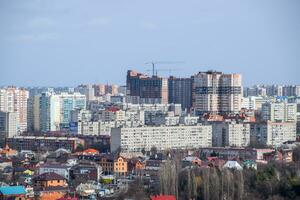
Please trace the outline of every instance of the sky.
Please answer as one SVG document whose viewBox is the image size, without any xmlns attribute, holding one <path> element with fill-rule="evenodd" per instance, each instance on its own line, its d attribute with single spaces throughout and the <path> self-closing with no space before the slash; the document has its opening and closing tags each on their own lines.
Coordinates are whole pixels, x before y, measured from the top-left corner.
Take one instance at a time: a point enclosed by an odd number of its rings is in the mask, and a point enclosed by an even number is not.
<svg viewBox="0 0 300 200">
<path fill-rule="evenodd" d="M 241 73 L 243 77 L 243 84 L 247 86 L 257 84 L 300 84 L 299 78 L 300 72 L 300 0 L 294 0 L 148 0 L 25 0 L 0 0 L 0 86 L 10 85 L 23 86 L 75 86 L 82 83 L 112 83 L 124 85 L 126 80 L 126 73 L 127 69 L 133 69 L 146 73 L 150 73 L 151 67 L 147 62 L 166 62 L 162 64 L 155 64 L 159 75 L 164 76 L 174 75 L 178 77 L 188 77 L 200 71 L 213 70 L 221 71 L 225 73 Z"/>
</svg>

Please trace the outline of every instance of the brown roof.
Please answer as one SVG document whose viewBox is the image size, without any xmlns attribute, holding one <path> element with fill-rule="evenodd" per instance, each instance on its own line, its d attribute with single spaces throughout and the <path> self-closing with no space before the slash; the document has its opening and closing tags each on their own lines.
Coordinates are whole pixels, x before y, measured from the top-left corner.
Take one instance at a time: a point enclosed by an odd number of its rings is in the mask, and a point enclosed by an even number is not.
<svg viewBox="0 0 300 200">
<path fill-rule="evenodd" d="M 37 180 L 40 181 L 57 180 L 65 180 L 65 178 L 60 175 L 57 174 L 53 172 L 47 172 L 35 177 L 34 179 L 36 182 Z"/>
</svg>

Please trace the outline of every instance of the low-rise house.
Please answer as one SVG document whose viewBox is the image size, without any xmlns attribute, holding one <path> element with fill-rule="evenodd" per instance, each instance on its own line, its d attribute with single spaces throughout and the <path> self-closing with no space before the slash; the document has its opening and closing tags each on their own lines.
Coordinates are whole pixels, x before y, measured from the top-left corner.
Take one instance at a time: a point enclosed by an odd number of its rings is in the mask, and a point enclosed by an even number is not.
<svg viewBox="0 0 300 200">
<path fill-rule="evenodd" d="M 223 167 L 224 168 L 232 169 L 239 170 L 243 170 L 242 166 L 236 161 L 227 161 Z"/>
<path fill-rule="evenodd" d="M 64 177 L 65 178 L 69 181 L 70 173 L 71 166 L 63 164 L 46 163 L 45 164 L 41 164 L 38 169 L 38 173 L 39 175 L 42 174 L 52 172 Z"/>
<path fill-rule="evenodd" d="M 145 162 L 141 159 L 137 158 L 133 158 L 129 160 L 128 161 L 128 173 L 130 170 L 130 172 L 135 174 L 138 175 L 142 175 L 144 170 L 145 170 Z"/>
<path fill-rule="evenodd" d="M 16 156 L 18 155 L 18 151 L 15 150 L 10 148 L 7 144 L 1 151 L 0 149 L 0 155 L 4 156 L 5 157 L 11 157 Z"/>
<path fill-rule="evenodd" d="M 201 166 L 202 162 L 201 159 L 197 158 L 199 157 L 193 156 L 188 156 L 184 158 L 181 160 L 182 167 L 184 168 L 184 167 L 196 165 L 197 166 Z"/>
<path fill-rule="evenodd" d="M 0 188 L 0 200 L 12 200 L 10 199 L 25 200 L 26 198 L 26 191 L 24 186 L 3 186 L 1 187 Z"/>
<path fill-rule="evenodd" d="M 12 167 L 12 161 L 10 159 L 6 158 L 0 158 L 0 171 L 2 171 L 7 167 Z"/>
<path fill-rule="evenodd" d="M 33 178 L 33 182 L 34 186 L 40 188 L 57 187 L 67 187 L 68 185 L 66 179 L 66 178 L 53 172 L 47 172 L 49 173 L 44 173 Z"/>
<path fill-rule="evenodd" d="M 249 169 L 253 169 L 257 170 L 257 163 L 253 160 L 245 160 L 243 163 L 243 167 Z"/>
<path fill-rule="evenodd" d="M 145 170 L 154 171 L 158 171 L 160 169 L 162 162 L 162 160 L 147 160 L 145 166 Z"/>
<path fill-rule="evenodd" d="M 103 174 L 108 175 L 109 175 L 113 174 L 114 170 L 114 159 L 112 155 L 101 155 L 99 159 L 99 164 L 102 168 L 103 172 Z"/>
<path fill-rule="evenodd" d="M 207 166 L 211 167 L 215 167 L 221 169 L 224 165 L 226 162 L 226 161 L 220 158 L 216 157 L 207 157 Z"/>
<path fill-rule="evenodd" d="M 93 162 L 89 162 L 85 161 L 87 162 L 82 162 L 73 166 L 70 170 L 70 180 L 77 185 L 77 183 L 84 183 L 90 181 L 94 181 L 99 182 L 102 173 L 102 169 L 101 166 Z"/>
<path fill-rule="evenodd" d="M 117 176 L 123 176 L 127 175 L 128 171 L 128 164 L 127 159 L 121 156 L 119 156 L 114 159 L 114 174 Z"/>
<path fill-rule="evenodd" d="M 263 155 L 264 160 L 269 161 L 275 161 L 288 162 L 292 162 L 293 160 L 293 151 L 289 149 L 278 149 L 280 150 L 276 150 L 272 152 L 266 153 Z"/>
</svg>

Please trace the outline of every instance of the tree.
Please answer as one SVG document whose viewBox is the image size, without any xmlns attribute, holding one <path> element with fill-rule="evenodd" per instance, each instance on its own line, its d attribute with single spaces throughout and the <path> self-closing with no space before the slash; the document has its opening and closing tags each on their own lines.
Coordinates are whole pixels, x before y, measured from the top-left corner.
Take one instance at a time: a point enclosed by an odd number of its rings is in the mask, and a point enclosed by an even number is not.
<svg viewBox="0 0 300 200">
<path fill-rule="evenodd" d="M 78 144 L 75 151 L 78 152 L 83 151 L 84 150 L 84 146 L 82 144 Z"/>
</svg>

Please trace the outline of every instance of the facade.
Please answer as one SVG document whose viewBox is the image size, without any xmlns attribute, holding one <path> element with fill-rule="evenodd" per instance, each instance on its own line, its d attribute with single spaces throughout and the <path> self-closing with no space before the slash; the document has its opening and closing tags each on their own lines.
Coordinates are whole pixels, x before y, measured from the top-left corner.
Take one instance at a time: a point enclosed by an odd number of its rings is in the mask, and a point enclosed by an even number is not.
<svg viewBox="0 0 300 200">
<path fill-rule="evenodd" d="M 220 147 L 225 147 L 229 146 L 234 147 L 245 147 L 249 145 L 250 143 L 250 124 L 248 123 L 225 122 L 224 122 L 214 122 L 216 123 L 212 123 L 212 142 L 213 146 Z"/>
<path fill-rule="evenodd" d="M 22 132 L 27 130 L 27 101 L 29 97 L 29 93 L 27 90 L 20 88 L 13 87 L 9 87 L 4 89 L 0 89 L 0 111 L 7 112 L 15 112 L 17 115 L 17 125 L 18 131 Z"/>
<path fill-rule="evenodd" d="M 111 139 L 111 153 L 120 149 L 123 152 L 140 152 L 143 150 L 149 151 L 154 146 L 159 150 L 171 149 L 176 148 L 180 149 L 187 148 L 197 148 L 205 146 L 212 146 L 212 127 L 209 125 L 197 125 L 195 126 L 170 126 L 148 127 L 117 128 L 112 128 Z"/>
<path fill-rule="evenodd" d="M 42 131 L 40 132 L 57 131 L 63 129 L 70 129 L 70 124 L 74 118 L 73 118 L 72 112 L 76 110 L 84 110 L 86 107 L 86 96 L 78 93 L 66 93 L 56 94 L 53 92 L 45 92 L 40 95 L 37 95 L 30 98 L 30 103 L 28 108 L 28 112 L 30 117 L 30 121 L 29 126 L 31 131 Z M 81 113 L 78 111 L 82 116 L 86 113 Z"/>
<path fill-rule="evenodd" d="M 157 76 L 148 77 L 147 75 L 142 74 L 135 71 L 129 70 L 127 73 L 127 91 L 128 101 L 130 101 L 133 103 L 145 103 L 149 104 L 158 103 L 167 104 L 168 102 L 168 79 L 159 77 Z"/>
<path fill-rule="evenodd" d="M 241 108 L 241 101 L 243 92 L 242 89 L 242 78 L 240 74 L 224 74 L 220 72 L 210 71 L 206 72 L 200 72 L 193 77 L 193 106 L 195 111 L 197 115 L 202 115 L 206 113 L 219 114 L 238 113 Z"/>
<path fill-rule="evenodd" d="M 45 173 L 38 175 L 39 176 L 33 178 L 34 186 L 37 187 L 41 188 L 54 187 L 66 187 L 68 186 L 67 182 L 65 178 L 57 174 L 52 172 L 47 172 L 49 173 Z"/>
<path fill-rule="evenodd" d="M 37 131 L 47 132 L 50 131 L 56 131 L 60 129 L 60 121 L 61 123 L 60 114 L 60 108 L 61 110 L 59 96 L 53 93 L 45 92 L 47 93 L 42 93 L 40 97 L 39 98 L 39 104 L 36 105 L 39 106 L 39 109 L 35 109 L 38 113 L 33 114 L 36 116 L 39 116 L 39 119 L 35 118 L 33 119 L 39 120 L 39 126 Z"/>
<path fill-rule="evenodd" d="M 123 176 L 127 174 L 128 172 L 128 164 L 127 160 L 123 157 L 121 156 L 119 156 L 114 159 L 114 174 L 118 176 Z"/>
<path fill-rule="evenodd" d="M 188 111 L 192 106 L 192 79 L 190 78 L 178 78 L 171 76 L 168 80 L 168 91 L 169 95 L 168 99 L 169 103 L 180 104 L 183 110 L 187 109 Z"/>
<path fill-rule="evenodd" d="M 45 173 L 49 173 L 51 172 L 59 175 L 63 177 L 67 180 L 69 180 L 70 176 L 69 178 L 71 166 L 64 165 L 60 164 L 52 164 L 44 163 L 46 164 L 42 164 L 38 169 L 38 174 L 40 175 Z"/>
<path fill-rule="evenodd" d="M 278 146 L 285 142 L 290 141 L 295 141 L 296 139 L 296 123 L 292 122 L 273 122 L 269 121 L 265 123 L 257 123 L 251 124 L 251 143 L 257 144 L 261 144 L 273 146 Z"/>
<path fill-rule="evenodd" d="M 71 121 L 71 112 L 72 110 L 81 109 L 86 109 L 86 96 L 78 93 L 71 93 L 73 94 L 66 93 L 62 93 L 59 95 L 60 103 L 60 108 L 61 108 L 60 112 L 61 122 L 60 126 L 63 128 L 69 128 L 69 124 Z"/>
<path fill-rule="evenodd" d="M 296 103 L 276 102 L 267 102 L 269 103 L 264 103 L 262 106 L 261 114 L 262 120 L 266 121 L 271 120 L 269 121 L 288 122 L 296 122 L 297 120 L 297 105 Z"/>
<path fill-rule="evenodd" d="M 24 150 L 28 150 L 37 151 L 41 150 L 48 151 L 54 151 L 60 148 L 63 148 L 69 150 L 73 152 L 77 147 L 79 144 L 84 145 L 84 141 L 81 139 L 74 137 L 70 138 L 66 137 L 47 137 L 39 136 L 41 137 L 29 136 L 14 136 L 16 137 L 7 138 L 7 143 L 10 147 L 19 151 Z"/>
<path fill-rule="evenodd" d="M 3 145 L 5 138 L 16 136 L 18 134 L 17 125 L 17 113 L 11 112 L 4 112 L 0 111 L 0 140 Z"/>
</svg>

